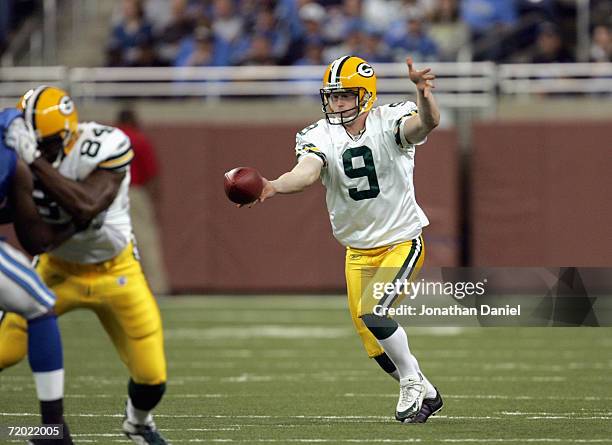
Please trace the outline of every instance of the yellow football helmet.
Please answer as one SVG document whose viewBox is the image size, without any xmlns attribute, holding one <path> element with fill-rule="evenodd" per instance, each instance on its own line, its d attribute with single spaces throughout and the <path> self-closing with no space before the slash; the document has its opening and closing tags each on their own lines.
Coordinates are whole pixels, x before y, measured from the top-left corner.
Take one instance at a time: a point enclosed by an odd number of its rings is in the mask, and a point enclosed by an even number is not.
<svg viewBox="0 0 612 445">
<path fill-rule="evenodd" d="M 335 60 L 327 67 L 323 79 L 323 86 L 320 91 L 323 108 L 327 121 L 331 124 L 342 125 L 352 122 L 360 115 L 369 111 L 376 100 L 376 76 L 371 65 L 363 59 L 355 56 L 344 56 Z M 341 112 L 334 111 L 330 102 L 333 93 L 353 93 L 355 97 L 355 107 Z"/>
<path fill-rule="evenodd" d="M 57 147 L 60 143 L 64 151 L 68 151 L 77 139 L 78 133 L 78 115 L 76 107 L 68 93 L 61 89 L 56 87 L 43 85 L 27 91 L 17 104 L 17 108 L 23 111 L 25 120 L 31 125 L 35 132 L 40 150 L 44 153 L 46 147 L 51 146 Z"/>
</svg>

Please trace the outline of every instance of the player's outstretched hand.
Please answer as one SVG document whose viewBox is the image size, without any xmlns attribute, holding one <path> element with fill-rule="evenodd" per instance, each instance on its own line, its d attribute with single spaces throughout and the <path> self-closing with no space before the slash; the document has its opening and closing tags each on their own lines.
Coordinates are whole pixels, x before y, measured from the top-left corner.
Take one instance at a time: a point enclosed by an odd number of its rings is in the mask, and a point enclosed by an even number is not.
<svg viewBox="0 0 612 445">
<path fill-rule="evenodd" d="M 435 79 L 435 75 L 431 72 L 431 68 L 426 68 L 420 71 L 413 68 L 413 60 L 410 56 L 406 58 L 406 63 L 408 67 L 409 77 L 411 81 L 415 84 L 417 89 L 423 92 L 425 98 L 429 97 L 431 90 L 436 87 L 433 84 L 433 80 Z"/>
<path fill-rule="evenodd" d="M 257 204 L 259 202 L 263 202 L 267 199 L 275 195 L 276 194 L 276 190 L 270 181 L 262 177 L 264 184 L 262 191 L 258 199 L 252 203 L 246 204 L 237 204 L 237 207 L 242 207 L 246 206 L 250 208 Z"/>
</svg>

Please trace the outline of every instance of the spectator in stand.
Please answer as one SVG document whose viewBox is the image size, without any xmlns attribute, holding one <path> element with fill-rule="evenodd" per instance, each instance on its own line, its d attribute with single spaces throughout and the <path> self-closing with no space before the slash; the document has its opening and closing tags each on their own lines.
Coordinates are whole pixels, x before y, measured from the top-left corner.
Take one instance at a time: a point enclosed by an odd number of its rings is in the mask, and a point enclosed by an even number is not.
<svg viewBox="0 0 612 445">
<path fill-rule="evenodd" d="M 324 7 L 317 3 L 310 1 L 304 4 L 299 10 L 299 15 L 302 25 L 302 35 L 306 37 L 312 37 L 317 36 L 322 38 L 323 34 L 323 26 L 326 16 L 326 11 Z"/>
<path fill-rule="evenodd" d="M 436 42 L 438 46 L 438 60 L 443 61 L 456 61 L 459 53 L 461 49 L 466 47 L 469 41 L 468 29 L 466 25 L 459 20 L 459 0 L 440 0 L 431 15 L 431 20 L 430 35 Z"/>
<path fill-rule="evenodd" d="M 383 39 L 383 33 L 371 28 L 364 32 L 362 45 L 364 49 L 360 52 L 360 56 L 371 63 L 388 63 L 393 62 L 392 54 L 390 49 Z"/>
<path fill-rule="evenodd" d="M 285 24 L 288 28 L 292 42 L 299 39 L 303 33 L 302 20 L 299 15 L 299 11 L 305 0 L 278 0 L 276 3 L 275 14 L 279 21 Z"/>
<path fill-rule="evenodd" d="M 284 57 L 287 51 L 289 44 L 289 35 L 288 31 L 283 23 L 278 21 L 272 8 L 262 8 L 257 14 L 253 33 L 266 35 L 269 39 L 272 45 L 272 51 L 275 58 L 280 59 Z"/>
<path fill-rule="evenodd" d="M 351 32 L 358 28 L 363 29 L 365 26 L 365 22 L 362 17 L 362 0 L 344 0 L 341 5 L 335 6 L 328 8 L 325 28 L 323 30 L 323 36 L 327 42 L 334 44 L 340 44 L 346 37 Z"/>
<path fill-rule="evenodd" d="M 202 25 L 206 25 L 210 27 L 210 20 L 212 16 L 212 8 L 213 6 L 211 0 L 188 0 L 187 7 L 187 15 L 194 19 L 197 22 L 196 27 Z M 166 2 L 169 0 L 161 0 Z"/>
<path fill-rule="evenodd" d="M 430 18 L 439 0 L 402 0 L 401 2 L 399 15 L 403 18 L 407 18 L 414 15 L 422 16 L 426 19 Z"/>
<path fill-rule="evenodd" d="M 243 28 L 249 31 L 253 29 L 255 25 L 257 19 L 257 15 L 259 11 L 267 8 L 263 5 L 266 5 L 270 2 L 262 0 L 233 0 L 234 4 L 236 8 L 236 13 L 242 17 L 243 23 Z"/>
<path fill-rule="evenodd" d="M 210 29 L 205 26 L 198 26 L 191 37 L 182 40 L 177 56 L 174 62 L 174 66 L 226 66 L 230 63 L 229 59 L 230 49 L 228 43 L 215 37 Z"/>
<path fill-rule="evenodd" d="M 443 23 L 445 24 L 458 22 L 459 18 L 459 9 L 458 0 L 439 0 L 431 15 L 431 19 L 432 23 Z"/>
<path fill-rule="evenodd" d="M 394 58 L 397 62 L 404 61 L 407 55 L 411 55 L 415 61 L 435 61 L 438 57 L 438 48 L 436 43 L 427 33 L 425 28 L 424 17 L 418 13 L 412 13 L 404 22 L 403 28 L 394 27 L 385 37 L 385 41 L 392 50 Z"/>
<path fill-rule="evenodd" d="M 301 22 L 301 33 L 298 39 L 293 39 L 290 45 L 286 59 L 289 65 L 302 58 L 304 54 L 306 42 L 313 39 L 322 39 L 325 46 L 327 44 L 322 34 L 322 29 L 326 14 L 324 7 L 317 3 L 312 2 L 308 2 L 299 8 L 299 15 Z"/>
<path fill-rule="evenodd" d="M 123 0 L 121 21 L 113 27 L 109 44 L 108 45 L 108 65 L 113 66 L 144 66 L 143 53 L 145 53 L 147 45 L 150 45 L 153 40 L 152 26 L 146 19 L 144 13 L 143 5 L 141 0 Z"/>
<path fill-rule="evenodd" d="M 592 44 L 590 48 L 590 60 L 593 62 L 612 62 L 612 34 L 609 27 L 602 25 L 598 25 L 593 29 L 592 38 Z"/>
<path fill-rule="evenodd" d="M 272 48 L 272 43 L 266 34 L 255 34 L 251 40 L 251 44 L 243 59 L 240 63 L 240 65 L 247 65 L 256 66 L 277 65 L 278 61 L 274 56 Z"/>
<path fill-rule="evenodd" d="M 261 11 L 271 11 L 275 23 L 276 19 L 274 11 L 276 6 L 276 0 L 238 0 L 238 10 L 244 21 L 246 29 L 252 32 L 257 25 L 258 17 Z M 285 24 L 280 22 L 276 24 L 285 28 Z"/>
<path fill-rule="evenodd" d="M 0 55 L 7 45 L 11 32 L 15 30 L 26 17 L 34 14 L 42 8 L 40 0 L 0 0 Z"/>
<path fill-rule="evenodd" d="M 384 32 L 389 30 L 392 23 L 398 20 L 397 14 L 401 6 L 400 0 L 363 0 L 362 10 L 363 18 L 369 26 L 373 27 L 379 31 Z"/>
<path fill-rule="evenodd" d="M 238 42 L 233 51 L 235 60 L 239 61 L 243 61 L 248 57 L 247 53 L 252 47 L 252 40 L 255 35 L 266 38 L 270 43 L 273 58 L 278 61 L 283 60 L 288 50 L 290 40 L 288 32 L 283 24 L 278 22 L 271 8 L 262 8 L 256 13 L 252 31 Z"/>
<path fill-rule="evenodd" d="M 516 4 L 516 9 L 520 18 L 530 14 L 536 14 L 537 16 L 547 20 L 553 20 L 558 13 L 557 6 L 558 0 L 515 0 Z"/>
<path fill-rule="evenodd" d="M 195 18 L 189 14 L 188 7 L 188 0 L 170 0 L 170 19 L 161 32 L 158 38 L 159 46 L 158 44 L 159 57 L 169 65 L 176 59 L 182 40 L 192 35 L 196 25 Z"/>
<path fill-rule="evenodd" d="M 590 16 L 593 21 L 592 24 L 594 26 L 601 25 L 612 26 L 612 0 L 589 0 L 590 8 Z"/>
<path fill-rule="evenodd" d="M 304 50 L 304 56 L 300 59 L 293 64 L 295 65 L 303 66 L 306 65 L 324 65 L 326 62 L 323 57 L 324 44 L 321 38 L 312 37 L 308 39 L 305 43 Z"/>
<path fill-rule="evenodd" d="M 210 22 L 212 25 L 212 30 L 216 41 L 222 41 L 227 43 L 230 53 L 226 55 L 227 59 L 231 61 L 235 59 L 233 52 L 235 46 L 243 36 L 243 31 L 245 23 L 243 19 L 236 11 L 232 0 L 213 0 L 212 11 Z"/>
<path fill-rule="evenodd" d="M 140 54 L 138 58 L 130 67 L 158 67 L 167 66 L 166 61 L 161 59 L 158 54 L 157 47 L 155 41 L 151 40 L 142 43 L 139 47 Z"/>
<path fill-rule="evenodd" d="M 517 22 L 518 18 L 515 0 L 462 0 L 461 5 L 460 12 L 462 20 L 469 28 L 471 42 L 475 48 L 473 56 L 473 60 L 486 60 L 501 61 L 508 49 L 509 51 L 513 49 L 509 46 L 507 50 L 502 44 L 504 35 L 508 33 Z"/>
<path fill-rule="evenodd" d="M 515 0 L 463 0 L 461 3 L 461 19 L 467 23 L 474 38 L 479 38 L 483 36 L 488 32 L 497 28 L 511 26 L 515 24 L 517 20 L 517 14 Z"/>
<path fill-rule="evenodd" d="M 569 52 L 564 48 L 560 33 L 556 26 L 549 22 L 547 22 L 540 25 L 536 43 L 536 50 L 530 61 L 532 63 L 571 63 L 575 61 Z"/>
<path fill-rule="evenodd" d="M 155 151 L 149 139 L 141 129 L 135 112 L 130 108 L 122 108 L 118 114 L 116 126 L 122 130 L 130 139 L 134 153 L 134 158 L 131 162 L 130 207 L 133 229 L 140 255 L 140 263 L 153 293 L 157 295 L 163 295 L 169 292 L 158 229 L 160 197 L 159 166 Z"/>
<path fill-rule="evenodd" d="M 328 63 L 341 57 L 347 54 L 361 54 L 363 50 L 363 43 L 365 39 L 365 34 L 361 28 L 356 26 L 349 30 L 342 43 L 329 47 L 324 50 L 324 58 L 327 64 Z"/>
<path fill-rule="evenodd" d="M 172 19 L 172 1 L 166 0 L 145 0 L 143 4 L 144 14 L 148 21 L 152 26 L 154 36 L 155 35 L 159 35 Z M 117 16 L 117 15 L 114 11 L 114 15 Z"/>
</svg>

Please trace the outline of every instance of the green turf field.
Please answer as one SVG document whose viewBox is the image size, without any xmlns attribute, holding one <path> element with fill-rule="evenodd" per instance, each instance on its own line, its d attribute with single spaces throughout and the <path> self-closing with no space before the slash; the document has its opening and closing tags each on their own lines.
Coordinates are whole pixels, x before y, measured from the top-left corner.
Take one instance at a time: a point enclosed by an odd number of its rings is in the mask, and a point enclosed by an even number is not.
<svg viewBox="0 0 612 445">
<path fill-rule="evenodd" d="M 165 325 L 169 378 L 167 394 L 156 412 L 157 425 L 172 443 L 255 443 L 291 444 L 300 443 L 358 444 L 441 443 L 612 443 L 612 329 L 576 328 L 521 328 L 408 329 L 411 346 L 428 376 L 440 389 L 446 401 L 445 409 L 425 425 L 401 425 L 392 419 L 396 401 L 397 384 L 367 358 L 354 332 L 342 297 L 275 297 L 179 298 L 160 301 Z M 67 380 L 66 415 L 77 443 L 127 443 L 120 430 L 128 376 L 93 314 L 81 311 L 63 316 L 61 323 L 64 339 Z M 34 386 L 26 363 L 0 373 L 0 425 L 37 424 L 38 418 Z"/>
</svg>

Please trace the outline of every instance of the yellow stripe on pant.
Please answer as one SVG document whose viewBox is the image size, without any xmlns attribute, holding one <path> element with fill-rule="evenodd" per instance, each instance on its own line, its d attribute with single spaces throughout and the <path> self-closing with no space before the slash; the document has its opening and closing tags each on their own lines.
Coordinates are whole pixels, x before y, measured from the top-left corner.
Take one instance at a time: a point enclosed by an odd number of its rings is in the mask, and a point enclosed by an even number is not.
<svg viewBox="0 0 612 445">
<path fill-rule="evenodd" d="M 398 279 L 411 281 L 415 280 L 423 264 L 425 256 L 425 248 L 422 235 L 415 239 L 394 245 L 370 249 L 357 249 L 348 247 L 346 251 L 345 272 L 347 287 L 348 303 L 353 323 L 360 337 L 369 357 L 375 357 L 381 355 L 384 351 L 375 338 L 359 317 L 368 313 L 373 313 L 375 305 L 383 305 L 388 308 L 396 305 L 402 300 L 402 295 L 389 294 L 380 299 L 374 297 L 374 283 L 393 283 Z"/>
<path fill-rule="evenodd" d="M 162 324 L 158 306 L 148 286 L 139 263 L 134 256 L 134 247 L 130 244 L 117 256 L 106 262 L 94 264 L 80 264 L 68 262 L 48 254 L 41 255 L 36 269 L 43 280 L 57 295 L 55 311 L 59 315 L 78 308 L 90 309 L 95 313 L 111 339 L 121 358 L 128 368 L 132 379 L 138 384 L 157 385 L 166 381 L 166 363 L 164 351 Z M 24 358 L 27 352 L 27 336 L 26 321 L 15 314 L 7 314 L 0 327 L 0 367 L 11 366 Z"/>
</svg>

